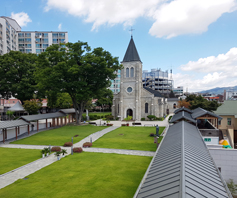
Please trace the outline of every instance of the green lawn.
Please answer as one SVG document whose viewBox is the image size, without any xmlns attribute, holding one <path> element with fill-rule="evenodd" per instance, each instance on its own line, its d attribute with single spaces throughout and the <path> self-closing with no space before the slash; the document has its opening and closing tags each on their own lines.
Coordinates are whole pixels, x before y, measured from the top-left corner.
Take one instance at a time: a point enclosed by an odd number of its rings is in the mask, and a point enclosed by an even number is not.
<svg viewBox="0 0 237 198">
<path fill-rule="evenodd" d="M 95 153 L 86 153 L 81 153 L 68 156 L 28 176 L 26 180 L 21 179 L 10 185 L 0 190 L 0 197 L 23 198 L 21 197 L 28 198 L 30 197 L 35 198 L 43 198 L 47 197 L 54 198 L 62 198 L 66 197 L 75 198 L 132 198 L 139 184 L 152 158 L 151 157 L 135 156 L 113 154 Z"/>
<path fill-rule="evenodd" d="M 54 145 L 63 146 L 65 142 L 67 142 L 71 141 L 71 138 L 74 137 L 73 139 L 73 143 L 74 143 L 78 142 L 91 134 L 102 130 L 106 128 L 107 127 L 102 126 L 82 125 L 80 126 L 66 126 L 59 128 L 41 132 L 32 136 L 19 140 L 12 142 L 12 144 L 20 144 L 39 145 Z M 77 138 L 73 136 L 78 135 Z"/>
<path fill-rule="evenodd" d="M 156 151 L 157 146 L 154 143 L 154 137 L 149 137 L 150 133 L 155 133 L 156 128 L 154 127 L 121 127 L 103 136 L 99 139 L 93 143 L 93 147 L 104 148 L 124 149 L 135 150 Z M 160 127 L 159 132 L 160 135 L 166 127 Z"/>
<path fill-rule="evenodd" d="M 12 148 L 6 148 L 0 147 L 0 174 L 2 174 L 10 171 L 19 167 L 27 164 L 40 158 L 41 158 L 41 154 L 39 150 L 24 149 Z"/>
</svg>

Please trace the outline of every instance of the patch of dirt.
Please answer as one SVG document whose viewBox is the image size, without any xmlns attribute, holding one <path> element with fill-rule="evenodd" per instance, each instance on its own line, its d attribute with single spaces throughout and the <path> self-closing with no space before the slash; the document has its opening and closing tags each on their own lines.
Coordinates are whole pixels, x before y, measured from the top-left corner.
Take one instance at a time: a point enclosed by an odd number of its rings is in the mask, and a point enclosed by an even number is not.
<svg viewBox="0 0 237 198">
<path fill-rule="evenodd" d="M 73 137 L 78 137 L 80 135 L 76 135 Z"/>
<path fill-rule="evenodd" d="M 121 135 L 125 135 L 123 134 L 118 134 Z"/>
</svg>

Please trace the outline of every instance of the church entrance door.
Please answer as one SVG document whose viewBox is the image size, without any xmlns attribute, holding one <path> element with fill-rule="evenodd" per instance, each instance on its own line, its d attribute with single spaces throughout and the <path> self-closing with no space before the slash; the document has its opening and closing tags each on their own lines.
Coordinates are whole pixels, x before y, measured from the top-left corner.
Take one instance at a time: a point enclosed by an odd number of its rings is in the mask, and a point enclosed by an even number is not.
<svg viewBox="0 0 237 198">
<path fill-rule="evenodd" d="M 128 109 L 127 112 L 127 117 L 130 116 L 134 117 L 133 116 L 133 112 L 132 109 Z"/>
</svg>

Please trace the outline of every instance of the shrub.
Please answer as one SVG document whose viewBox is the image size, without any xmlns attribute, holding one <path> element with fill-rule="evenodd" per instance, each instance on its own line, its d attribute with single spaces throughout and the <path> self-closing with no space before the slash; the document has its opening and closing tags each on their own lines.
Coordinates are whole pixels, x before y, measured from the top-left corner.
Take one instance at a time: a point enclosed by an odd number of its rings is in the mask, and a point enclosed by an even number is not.
<svg viewBox="0 0 237 198">
<path fill-rule="evenodd" d="M 80 153 L 84 150 L 80 147 L 75 147 L 74 149 L 73 147 L 73 152 L 78 153 Z"/>
<path fill-rule="evenodd" d="M 147 117 L 150 121 L 156 119 L 157 117 L 153 115 L 148 115 Z"/>
<path fill-rule="evenodd" d="M 119 120 L 119 117 L 116 117 L 116 120 Z"/>
<path fill-rule="evenodd" d="M 154 133 L 150 133 L 150 136 L 153 137 L 156 135 Z"/>
<path fill-rule="evenodd" d="M 83 145 L 83 147 L 91 147 L 92 145 L 93 144 L 89 142 L 85 142 Z"/>
<path fill-rule="evenodd" d="M 66 142 L 65 144 L 64 142 L 64 147 L 70 147 L 74 144 L 71 142 Z"/>
<path fill-rule="evenodd" d="M 58 152 L 59 151 L 60 152 L 61 151 L 61 147 L 57 146 L 55 146 L 51 148 L 51 152 Z"/>
<path fill-rule="evenodd" d="M 114 119 L 112 115 L 107 115 L 105 116 L 107 120 L 113 120 Z"/>
<path fill-rule="evenodd" d="M 145 118 L 141 118 L 141 121 L 145 121 Z"/>
<path fill-rule="evenodd" d="M 169 120 L 168 118 L 169 122 L 173 116 L 169 116 Z"/>
</svg>

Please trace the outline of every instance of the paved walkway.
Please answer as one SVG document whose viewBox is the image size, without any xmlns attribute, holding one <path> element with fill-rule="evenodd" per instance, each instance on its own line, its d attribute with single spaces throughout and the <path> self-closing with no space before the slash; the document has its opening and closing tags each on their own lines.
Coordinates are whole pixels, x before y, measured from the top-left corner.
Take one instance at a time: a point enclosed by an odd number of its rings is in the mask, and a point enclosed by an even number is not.
<svg viewBox="0 0 237 198">
<path fill-rule="evenodd" d="M 35 161 L 20 167 L 4 174 L 0 175 L 0 189 L 5 187 L 13 183 L 19 179 L 22 179 L 35 172 L 57 161 L 57 158 L 53 155 L 55 154 L 52 154 L 47 157 L 39 159 Z M 94 148 L 83 148 L 84 151 L 88 152 L 92 152 L 113 153 L 130 155 L 147 156 L 154 156 L 155 152 L 147 151 L 128 150 L 120 149 L 116 149 Z M 100 138 L 101 137 L 105 134 L 119 128 L 118 126 L 113 126 L 100 131 L 96 132 L 85 138 L 79 142 L 74 144 L 74 147 L 82 147 L 83 143 L 92 141 L 93 142 Z M 0 147 L 11 148 L 32 149 L 37 149 L 41 150 L 45 147 L 48 147 L 48 145 L 30 145 L 10 144 L 1 144 Z M 60 148 L 66 149 L 68 154 L 67 155 L 71 154 L 71 148 L 69 147 L 62 147 Z"/>
<path fill-rule="evenodd" d="M 145 156 L 149 156 L 153 157 L 155 153 L 156 152 L 149 151 L 145 151 L 133 150 L 117 149 L 112 149 L 100 148 L 96 148 L 92 147 L 94 148 L 83 148 L 83 150 L 87 152 L 91 152 L 108 153 L 114 153 L 119 154 L 132 155 Z"/>
</svg>

